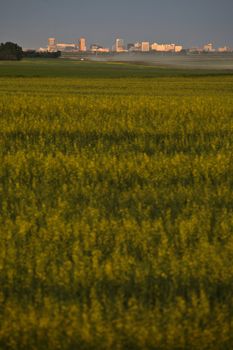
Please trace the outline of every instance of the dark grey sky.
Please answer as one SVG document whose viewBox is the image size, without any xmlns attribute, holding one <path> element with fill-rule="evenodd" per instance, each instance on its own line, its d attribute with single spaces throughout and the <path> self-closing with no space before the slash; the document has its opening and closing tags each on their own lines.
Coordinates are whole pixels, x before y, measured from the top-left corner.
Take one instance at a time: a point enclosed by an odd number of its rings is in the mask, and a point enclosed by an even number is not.
<svg viewBox="0 0 233 350">
<path fill-rule="evenodd" d="M 88 40 L 88 44 L 96 42 L 111 47 L 115 37 L 123 37 L 127 43 L 143 40 L 159 42 L 174 42 L 181 43 L 186 47 L 202 45 L 207 42 L 212 42 L 217 46 L 229 45 L 233 47 L 233 0 L 0 0 L 0 42 L 11 41 L 17 42 L 25 48 L 47 46 L 47 37 L 54 36 L 60 41 L 71 42 L 84 35 Z"/>
</svg>

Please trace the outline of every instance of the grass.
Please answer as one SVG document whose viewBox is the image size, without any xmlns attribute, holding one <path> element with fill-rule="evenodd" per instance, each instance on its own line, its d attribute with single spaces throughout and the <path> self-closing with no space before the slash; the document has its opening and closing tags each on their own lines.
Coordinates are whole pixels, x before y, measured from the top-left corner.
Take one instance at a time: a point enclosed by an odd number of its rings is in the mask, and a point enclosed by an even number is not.
<svg viewBox="0 0 233 350">
<path fill-rule="evenodd" d="M 233 349 L 233 271 L 232 267 L 233 249 L 233 207 L 232 154 L 233 76 L 220 74 L 209 77 L 209 72 L 194 76 L 193 72 L 168 71 L 133 65 L 39 60 L 16 63 L 0 63 L 0 213 L 0 348 L 7 349 Z"/>
</svg>

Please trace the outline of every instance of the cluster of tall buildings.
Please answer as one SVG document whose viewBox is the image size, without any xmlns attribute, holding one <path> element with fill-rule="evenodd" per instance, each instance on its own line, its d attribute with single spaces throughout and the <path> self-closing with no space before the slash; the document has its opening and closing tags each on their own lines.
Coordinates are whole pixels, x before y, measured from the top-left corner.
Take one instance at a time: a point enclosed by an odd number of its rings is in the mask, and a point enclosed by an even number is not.
<svg viewBox="0 0 233 350">
<path fill-rule="evenodd" d="M 118 52 L 128 52 L 138 51 L 145 52 L 154 51 L 177 52 L 182 51 L 183 47 L 179 45 L 173 44 L 161 44 L 153 43 L 151 44 L 147 41 L 132 43 L 125 45 L 124 40 L 120 38 L 116 39 L 112 49 L 104 47 L 98 44 L 92 44 L 88 50 L 85 38 L 81 38 L 75 43 L 58 43 L 55 38 L 48 38 L 48 44 L 47 51 L 52 52 L 60 51 L 63 52 L 76 52 L 74 51 L 84 52 L 88 51 L 93 52 L 111 52 L 109 51 Z"/>
<path fill-rule="evenodd" d="M 115 46 L 114 44 L 113 51 L 120 52 L 148 52 L 152 51 L 167 52 L 181 52 L 183 48 L 183 46 L 175 44 L 165 44 L 151 43 L 147 41 L 138 42 L 134 43 L 127 44 L 127 46 L 124 45 L 124 40 L 122 39 L 116 39 Z"/>
<path fill-rule="evenodd" d="M 54 52 L 58 51 L 65 52 L 79 52 L 102 53 L 115 52 L 119 53 L 126 52 L 168 52 L 179 53 L 183 50 L 183 46 L 178 44 L 170 43 L 150 43 L 149 41 L 145 41 L 125 44 L 124 40 L 121 38 L 116 39 L 112 49 L 104 47 L 98 44 L 91 44 L 88 49 L 86 40 L 83 36 L 82 38 L 78 39 L 76 43 L 61 43 L 57 42 L 55 38 L 48 38 L 48 47 L 45 49 L 39 49 L 42 51 Z M 212 43 L 209 43 L 200 48 L 194 48 L 186 49 L 186 51 L 193 52 L 232 52 L 233 50 L 227 47 L 223 47 L 216 49 L 214 48 Z"/>
<path fill-rule="evenodd" d="M 203 47 L 191 48 L 190 47 L 189 52 L 197 52 L 201 53 L 202 52 L 211 53 L 217 52 L 222 53 L 227 52 L 231 52 L 233 51 L 230 47 L 224 46 L 225 47 L 214 48 L 213 44 L 211 43 L 207 43 L 209 44 L 205 44 Z"/>
<path fill-rule="evenodd" d="M 58 51 L 65 52 L 73 52 L 78 51 L 83 52 L 87 51 L 86 43 L 86 39 L 85 38 L 81 38 L 76 42 L 78 43 L 57 43 L 56 39 L 54 38 L 48 38 L 48 44 L 47 51 L 50 52 L 54 52 Z"/>
</svg>

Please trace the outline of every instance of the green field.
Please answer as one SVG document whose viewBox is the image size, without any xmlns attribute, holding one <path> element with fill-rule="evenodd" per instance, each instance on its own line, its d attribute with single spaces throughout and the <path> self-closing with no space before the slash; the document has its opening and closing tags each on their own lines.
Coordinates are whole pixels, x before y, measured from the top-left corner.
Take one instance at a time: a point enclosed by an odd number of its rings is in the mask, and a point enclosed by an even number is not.
<svg viewBox="0 0 233 350">
<path fill-rule="evenodd" d="M 0 77 L 12 77 L 10 78 L 21 77 L 74 78 L 85 79 L 127 78 L 147 78 L 170 77 L 182 77 L 214 76 L 233 75 L 233 69 L 224 69 L 227 61 L 219 58 L 217 62 L 220 69 L 213 68 L 214 64 L 209 64 L 210 69 L 195 69 L 191 67 L 202 67 L 204 61 L 205 65 L 208 64 L 208 59 L 200 60 L 195 59 L 193 63 L 189 63 L 189 69 L 185 65 L 185 59 L 175 60 L 174 58 L 174 67 L 171 66 L 171 62 L 166 63 L 166 59 L 164 65 L 161 64 L 161 58 L 157 67 L 154 61 L 143 63 L 139 62 L 132 63 L 134 62 L 105 62 L 101 61 L 97 62 L 86 61 L 82 62 L 78 60 L 60 59 L 56 60 L 52 59 L 48 60 L 32 59 L 25 59 L 19 63 L 14 61 L 8 62 L 0 61 Z M 114 59 L 121 59 L 121 56 L 120 56 Z M 181 68 L 183 64 L 185 68 Z M 229 61 L 232 62 L 233 58 Z"/>
<path fill-rule="evenodd" d="M 202 71 L 170 69 L 119 63 L 100 63 L 54 60 L 31 60 L 15 63 L 0 62 L 0 316 L 0 349 L 35 350 L 92 350 L 229 349 L 233 348 L 233 81 L 233 76 L 223 71 Z"/>
</svg>

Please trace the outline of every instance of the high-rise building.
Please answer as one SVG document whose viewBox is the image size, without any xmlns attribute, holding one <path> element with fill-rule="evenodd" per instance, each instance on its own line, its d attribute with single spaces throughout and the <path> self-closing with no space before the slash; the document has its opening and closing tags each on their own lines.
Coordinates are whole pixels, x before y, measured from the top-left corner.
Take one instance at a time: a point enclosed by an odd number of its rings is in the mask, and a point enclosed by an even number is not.
<svg viewBox="0 0 233 350">
<path fill-rule="evenodd" d="M 120 52 L 124 51 L 124 40 L 119 38 L 117 38 L 115 42 L 115 50 L 116 52 Z"/>
<path fill-rule="evenodd" d="M 51 52 L 57 51 L 56 43 L 56 39 L 54 38 L 48 38 L 48 51 Z"/>
<path fill-rule="evenodd" d="M 48 38 L 48 45 L 51 46 L 55 46 L 56 44 L 56 39 L 54 38 Z"/>
<path fill-rule="evenodd" d="M 144 52 L 149 52 L 150 50 L 150 43 L 148 42 L 142 42 L 141 45 L 141 51 Z"/>
<path fill-rule="evenodd" d="M 211 52 L 215 51 L 213 47 L 213 44 L 211 43 L 209 43 L 203 46 L 203 51 L 207 52 Z"/>
<path fill-rule="evenodd" d="M 82 38 L 79 39 L 79 51 L 84 52 L 87 50 L 86 41 L 86 39 L 82 37 Z"/>
</svg>

